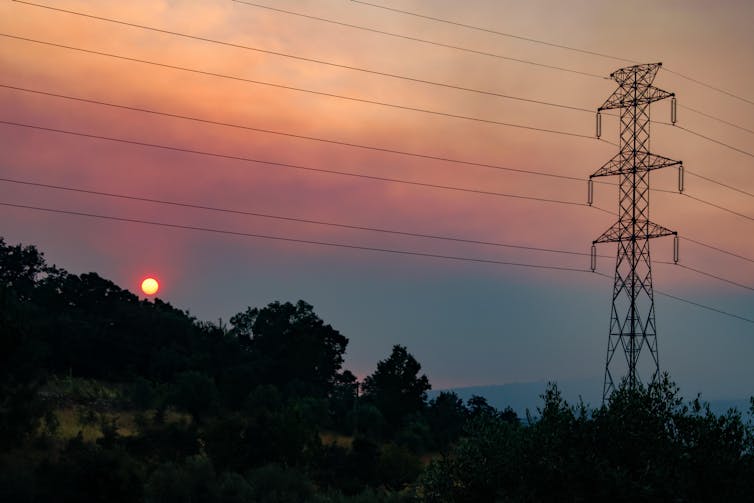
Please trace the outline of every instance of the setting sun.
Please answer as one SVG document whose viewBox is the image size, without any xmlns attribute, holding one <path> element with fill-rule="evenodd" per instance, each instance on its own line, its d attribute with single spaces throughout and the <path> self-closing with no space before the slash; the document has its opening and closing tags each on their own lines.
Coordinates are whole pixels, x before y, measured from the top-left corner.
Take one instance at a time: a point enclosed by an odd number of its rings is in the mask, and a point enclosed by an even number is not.
<svg viewBox="0 0 754 503">
<path fill-rule="evenodd" d="M 153 295 L 157 292 L 159 288 L 159 284 L 156 279 L 152 278 L 153 277 L 145 278 L 141 284 L 141 288 L 144 294 L 149 295 Z"/>
</svg>

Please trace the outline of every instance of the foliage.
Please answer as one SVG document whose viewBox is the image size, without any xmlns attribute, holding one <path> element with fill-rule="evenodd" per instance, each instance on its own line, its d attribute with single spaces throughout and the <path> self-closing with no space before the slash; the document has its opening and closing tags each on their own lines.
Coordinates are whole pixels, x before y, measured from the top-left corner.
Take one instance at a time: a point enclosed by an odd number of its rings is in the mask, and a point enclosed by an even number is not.
<svg viewBox="0 0 754 503">
<path fill-rule="evenodd" d="M 503 415 L 484 414 L 471 421 L 465 434 L 446 456 L 431 463 L 422 476 L 420 494 L 427 501 L 748 501 L 754 496 L 751 423 L 745 423 L 739 413 L 734 412 L 718 417 L 697 400 L 685 406 L 677 388 L 666 377 L 649 386 L 630 389 L 625 382 L 603 407 L 589 412 L 583 404 L 572 406 L 565 402 L 556 386 L 552 384 L 544 394 L 540 417 L 529 426 L 523 426 L 506 420 Z"/>
<path fill-rule="evenodd" d="M 352 372 L 348 370 L 345 370 L 337 376 L 329 398 L 330 422 L 333 428 L 342 433 L 351 433 L 355 426 L 354 418 L 357 405 L 358 388 L 359 384 Z"/>
<path fill-rule="evenodd" d="M 213 379 L 205 373 L 194 371 L 187 371 L 176 375 L 169 392 L 169 403 L 191 414 L 195 420 L 201 419 L 213 412 L 217 404 L 217 397 L 218 393 Z"/>
<path fill-rule="evenodd" d="M 465 405 L 455 393 L 441 393 L 428 403 L 429 381 L 414 356 L 398 344 L 362 384 L 342 365 L 348 339 L 318 317 L 309 303 L 273 303 L 263 308 L 249 308 L 232 318 L 230 327 L 200 321 L 160 300 L 145 301 L 94 273 L 75 275 L 46 264 L 43 254 L 31 246 L 8 246 L 0 237 L 0 501 L 216 502 L 267 501 L 361 502 L 430 501 L 754 501 L 754 424 L 735 410 L 718 417 L 698 398 L 686 404 L 667 376 L 646 388 L 630 389 L 624 383 L 603 407 L 594 410 L 565 402 L 555 384 L 547 388 L 537 416 L 523 424 L 512 409 L 498 411 L 481 396 L 472 397 Z M 323 445 L 323 429 L 337 440 Z"/>
<path fill-rule="evenodd" d="M 419 458 L 408 449 L 404 447 L 391 443 L 383 446 L 380 453 L 377 468 L 377 476 L 380 482 L 386 487 L 393 490 L 399 490 L 416 479 L 421 471 L 421 464 Z"/>
<path fill-rule="evenodd" d="M 423 412 L 426 402 L 427 396 L 426 392 L 431 388 L 428 378 L 424 375 L 418 376 L 422 366 L 407 350 L 405 346 L 395 345 L 387 359 L 378 362 L 375 372 L 364 379 L 363 387 L 365 400 L 374 404 L 382 414 L 388 428 L 392 432 L 397 431 L 405 417 L 411 414 Z"/>
<path fill-rule="evenodd" d="M 325 324 L 314 312 L 312 306 L 301 300 L 295 304 L 275 302 L 262 309 L 249 308 L 231 318 L 232 328 L 231 332 L 250 353 L 253 359 L 258 383 L 272 385 L 287 393 L 326 398 L 337 383 L 348 339 L 329 325 Z"/>
<path fill-rule="evenodd" d="M 35 310 L 21 301 L 16 293 L 5 285 L 0 285 L 0 449 L 12 447 L 24 441 L 36 430 L 39 420 L 48 409 L 38 392 L 46 377 L 46 372 L 40 368 L 44 350 L 35 338 L 34 328 L 28 320 L 36 314 Z"/>
<path fill-rule="evenodd" d="M 297 469 L 277 464 L 269 464 L 250 471 L 248 479 L 253 488 L 257 501 L 264 501 L 272 503 L 296 503 L 309 500 L 314 492 L 314 487 L 303 472 Z"/>
<path fill-rule="evenodd" d="M 298 465 L 304 463 L 309 455 L 321 445 L 316 424 L 309 421 L 298 404 L 283 401 L 282 396 L 274 387 L 267 385 L 258 387 L 249 397 L 246 408 L 242 411 L 214 418 L 208 422 L 204 430 L 205 449 L 218 466 L 223 470 L 240 471 L 270 463 L 283 463 L 289 465 Z"/>
<path fill-rule="evenodd" d="M 153 472 L 145 486 L 145 501 L 149 503 L 186 502 L 209 503 L 216 501 L 219 490 L 215 471 L 210 460 L 201 456 L 194 456 L 186 459 L 182 464 L 167 463 L 160 466 Z"/>
<path fill-rule="evenodd" d="M 446 452 L 449 446 L 458 439 L 461 434 L 469 414 L 467 409 L 456 393 L 452 392 L 441 392 L 438 396 L 430 401 L 427 413 L 427 419 L 429 427 L 433 435 L 435 444 L 441 452 Z"/>
<path fill-rule="evenodd" d="M 36 501 L 75 502 L 81 501 L 82 495 L 86 495 L 87 501 L 98 502 L 133 502 L 142 498 L 145 473 L 143 465 L 119 447 L 105 447 L 101 445 L 84 442 L 81 436 L 70 440 L 57 461 L 46 460 L 37 468 L 36 483 L 37 490 Z"/>
</svg>

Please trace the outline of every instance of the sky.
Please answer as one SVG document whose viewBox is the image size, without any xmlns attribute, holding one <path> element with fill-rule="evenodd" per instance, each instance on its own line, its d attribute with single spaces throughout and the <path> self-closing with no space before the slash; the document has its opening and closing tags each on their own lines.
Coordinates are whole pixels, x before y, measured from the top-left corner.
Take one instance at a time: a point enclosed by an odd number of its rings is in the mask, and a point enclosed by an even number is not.
<svg viewBox="0 0 754 503">
<path fill-rule="evenodd" d="M 633 62 L 664 64 L 654 84 L 678 96 L 678 127 L 670 126 L 670 100 L 652 104 L 652 151 L 685 163 L 685 195 L 676 194 L 678 172 L 673 168 L 652 172 L 651 219 L 681 235 L 680 265 L 708 274 L 661 262 L 672 262 L 672 238 L 651 241 L 655 290 L 752 319 L 753 291 L 707 276 L 714 275 L 754 288 L 754 263 L 694 243 L 701 242 L 744 257 L 754 257 L 754 199 L 754 160 L 754 61 L 746 55 L 754 43 L 754 4 L 747 1 L 526 1 L 373 0 L 374 4 L 428 16 L 419 17 L 348 0 L 206 0 L 60 1 L 0 2 L 0 203 L 228 231 L 219 233 L 57 213 L 0 205 L 0 234 L 7 243 L 35 244 L 51 262 L 74 273 L 95 271 L 135 293 L 146 274 L 161 280 L 159 297 L 203 320 L 226 322 L 235 313 L 275 301 L 306 300 L 324 320 L 350 338 L 345 366 L 363 378 L 400 343 L 420 361 L 434 388 L 602 377 L 605 362 L 616 246 L 600 245 L 597 271 L 607 275 L 456 260 L 308 243 L 302 241 L 588 270 L 589 257 L 304 223 L 295 219 L 584 253 L 616 217 L 586 206 L 587 178 L 615 154 L 619 126 L 615 117 L 603 116 L 602 140 L 594 138 L 595 111 L 616 88 L 609 73 Z M 655 304 L 660 362 L 688 396 L 735 398 L 754 394 L 754 324 L 659 295 Z M 28 182 L 237 211 L 230 213 L 34 186 Z M 596 185 L 595 206 L 617 211 L 617 190 L 611 185 Z M 485 28 L 476 30 L 426 17 Z M 608 56 L 563 49 L 557 44 Z M 520 172 L 552 173 L 569 179 Z"/>
</svg>

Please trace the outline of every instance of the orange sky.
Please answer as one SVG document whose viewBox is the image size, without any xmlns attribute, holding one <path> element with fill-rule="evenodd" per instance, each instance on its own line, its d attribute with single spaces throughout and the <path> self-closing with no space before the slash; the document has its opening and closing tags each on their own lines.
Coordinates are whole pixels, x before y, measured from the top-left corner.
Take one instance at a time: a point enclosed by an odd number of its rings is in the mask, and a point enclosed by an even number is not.
<svg viewBox="0 0 754 503">
<path fill-rule="evenodd" d="M 411 186 L 175 152 L 0 125 L 0 175 L 8 178 L 293 217 L 587 252 L 591 241 L 609 227 L 615 218 L 588 208 Z M 1 84 L 318 138 L 586 178 L 614 154 L 617 147 L 595 139 L 558 135 L 392 108 L 100 56 L 0 36 Z M 433 279 L 483 278 L 526 285 L 534 292 L 578 286 L 608 298 L 611 285 L 587 276 L 464 264 L 124 224 L 0 207 L 6 241 L 38 244 L 52 261 L 75 272 L 94 270 L 135 291 L 145 271 L 162 274 L 160 296 L 205 318 L 229 317 L 252 302 L 265 303 L 278 291 L 294 296 L 326 289 L 335 299 L 351 281 L 368 290 L 370 282 L 392 277 L 398 289 L 432 292 Z M 596 110 L 615 88 L 614 82 L 395 38 L 227 1 L 39 1 L 46 5 L 226 42 L 408 77 Z M 662 61 L 666 67 L 753 100 L 754 68 L 746 50 L 754 46 L 751 2 L 466 1 L 416 1 L 381 4 L 644 62 Z M 0 4 L 0 33 L 245 79 L 507 123 L 593 135 L 593 114 L 503 99 L 179 37 L 8 1 Z M 586 183 L 410 157 L 152 115 L 0 88 L 0 120 L 330 170 L 584 203 Z M 0 201 L 245 232 L 431 253 L 586 268 L 588 257 L 544 254 L 394 236 L 180 208 L 0 183 Z M 372 28 L 605 76 L 625 63 L 411 17 L 344 0 L 274 1 L 259 0 L 260 4 Z M 753 222 L 676 194 L 652 194 L 652 219 L 687 236 L 748 256 L 754 255 Z M 754 193 L 753 158 L 659 123 L 652 128 L 652 151 L 682 161 L 689 170 Z M 754 130 L 754 107 L 661 70 L 655 85 L 676 93 L 681 104 Z M 678 293 L 718 295 L 701 299 L 744 315 L 751 312 L 751 293 L 678 268 L 656 266 L 655 287 Z M 754 286 L 753 265 L 682 241 L 683 264 Z M 679 108 L 679 125 L 754 153 L 753 135 Z M 686 192 L 754 218 L 752 198 L 687 175 Z M 546 367 L 509 374 L 464 374 L 464 366 L 442 373 L 442 354 L 427 361 L 439 383 L 496 382 L 547 376 Z M 371 335 L 350 334 L 356 367 L 375 361 L 395 341 L 365 342 Z M 270 276 L 247 283 L 231 271 L 260 265 Z M 598 185 L 596 204 L 616 208 L 616 190 Z M 652 174 L 652 186 L 675 189 L 676 171 Z M 592 335 L 601 354 L 608 316 L 607 305 Z M 671 241 L 653 241 L 653 259 L 671 260 Z M 602 138 L 617 142 L 617 121 L 605 117 Z M 653 105 L 653 119 L 669 121 L 669 103 Z M 599 270 L 612 275 L 612 259 L 600 259 Z M 433 340 L 430 332 L 414 341 L 420 349 Z M 563 366 L 561 375 L 582 375 L 577 367 Z M 359 324 L 344 314 L 344 331 Z M 335 301 L 327 310 L 336 320 L 339 315 Z M 273 271 L 287 287 L 276 290 Z M 293 275 L 297 269 L 329 273 Z M 615 249 L 605 246 L 599 252 L 612 256 Z M 394 309 L 388 300 L 376 309 Z"/>
</svg>

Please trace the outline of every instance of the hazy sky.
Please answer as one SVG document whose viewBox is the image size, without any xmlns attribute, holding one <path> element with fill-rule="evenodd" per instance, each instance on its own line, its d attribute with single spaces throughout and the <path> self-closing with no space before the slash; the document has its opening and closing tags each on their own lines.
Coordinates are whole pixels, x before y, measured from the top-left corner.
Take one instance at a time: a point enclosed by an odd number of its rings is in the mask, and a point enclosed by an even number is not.
<svg viewBox="0 0 754 503">
<path fill-rule="evenodd" d="M 0 174 L 2 178 L 302 219 L 583 252 L 616 218 L 585 206 L 586 178 L 617 152 L 615 145 L 594 139 L 594 113 L 502 98 L 198 40 L 7 1 L 0 5 L 0 84 L 264 130 L 578 178 L 570 180 L 429 159 L 157 115 L 0 87 L 0 121 L 318 169 L 578 203 L 562 204 L 389 182 L 149 147 L 0 124 Z M 10 243 L 36 244 L 52 262 L 74 273 L 96 271 L 135 293 L 146 273 L 161 279 L 160 297 L 204 320 L 226 319 L 247 307 L 301 298 L 350 339 L 346 365 L 362 377 L 399 342 L 419 359 L 435 387 L 602 376 L 606 350 L 612 280 L 592 274 L 464 262 L 151 226 L 0 206 L 0 234 Z M 591 110 L 600 106 L 616 86 L 605 76 L 629 63 L 409 16 L 346 0 L 256 0 L 261 5 L 479 51 L 475 53 L 398 38 L 225 0 L 43 1 L 39 4 L 219 41 L 410 78 Z M 655 84 L 678 95 L 680 126 L 754 153 L 754 61 L 754 3 L 747 1 L 521 1 L 373 0 L 387 6 L 640 62 L 664 62 Z M 0 202 L 304 240 L 582 269 L 590 267 L 588 257 L 427 239 L 172 206 L 4 182 L 0 182 Z M 724 398 L 754 393 L 754 325 L 659 296 L 656 300 L 660 360 L 689 396 L 698 391 Z M 754 199 L 687 173 L 687 194 L 745 215 L 740 217 L 683 195 L 652 192 L 651 219 L 681 235 L 754 258 Z M 690 171 L 754 194 L 754 158 L 670 126 L 655 123 L 652 130 L 652 151 L 682 161 Z M 669 264 L 654 265 L 655 289 L 750 318 L 754 317 L 753 292 Z M 754 264 L 681 240 L 681 264 L 754 287 Z M 573 133 L 581 136 L 562 135 L 416 111 L 410 108 Z M 670 169 L 652 173 L 652 187 L 674 191 L 678 172 Z M 600 184 L 595 203 L 603 208 L 617 209 L 617 189 Z M 672 261 L 672 239 L 652 241 L 653 260 Z M 603 140 L 617 141 L 618 121 L 604 117 Z M 747 99 L 748 103 L 679 77 L 678 72 Z M 669 102 L 654 104 L 652 119 L 669 122 Z M 598 270 L 612 277 L 615 258 L 600 258 Z M 574 70 L 588 75 L 517 62 L 490 54 Z M 748 132 L 701 115 L 690 108 L 747 128 Z M 69 47 L 123 56 L 130 60 L 77 51 Z M 614 257 L 615 247 L 601 244 L 600 253 Z M 9 36 L 68 46 L 56 47 Z"/>
</svg>

